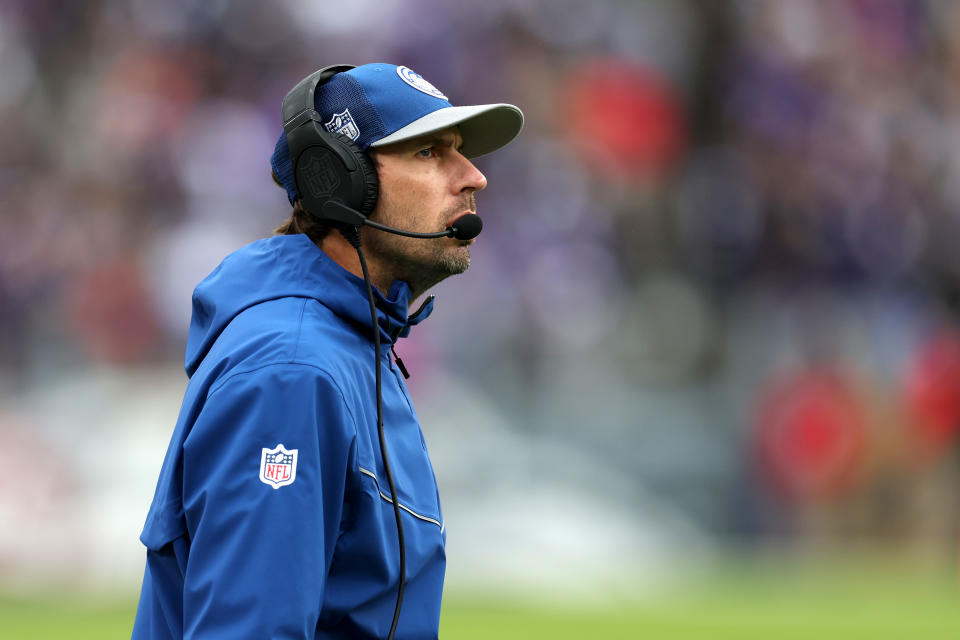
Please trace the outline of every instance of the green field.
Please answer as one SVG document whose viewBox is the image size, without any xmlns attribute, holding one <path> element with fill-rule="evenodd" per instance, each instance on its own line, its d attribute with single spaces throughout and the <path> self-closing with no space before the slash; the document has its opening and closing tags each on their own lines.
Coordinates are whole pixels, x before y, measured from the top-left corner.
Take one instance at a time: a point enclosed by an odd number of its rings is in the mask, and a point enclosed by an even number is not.
<svg viewBox="0 0 960 640">
<path fill-rule="evenodd" d="M 775 568 L 727 571 L 721 575 L 697 580 L 657 597 L 634 598 L 611 607 L 591 608 L 529 603 L 518 597 L 495 597 L 489 594 L 448 593 L 441 623 L 442 639 L 518 638 L 693 639 L 841 639 L 900 640 L 960 638 L 960 596 L 951 571 L 942 576 L 872 566 L 855 570 L 780 571 Z M 30 595 L 12 595 L 8 592 L 0 598 L 0 637 L 32 639 L 67 638 L 80 640 L 129 637 L 136 597 L 82 597 L 57 591 Z"/>
</svg>

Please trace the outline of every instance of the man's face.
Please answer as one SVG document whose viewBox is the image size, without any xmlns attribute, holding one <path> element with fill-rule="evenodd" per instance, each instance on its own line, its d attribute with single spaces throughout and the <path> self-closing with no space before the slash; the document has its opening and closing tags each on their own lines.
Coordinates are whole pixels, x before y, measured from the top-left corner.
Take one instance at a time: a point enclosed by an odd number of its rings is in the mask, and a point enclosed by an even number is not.
<svg viewBox="0 0 960 640">
<path fill-rule="evenodd" d="M 377 222 L 405 230 L 421 232 L 444 231 L 450 223 L 465 213 L 476 213 L 474 193 L 486 187 L 486 179 L 467 158 L 458 151 L 462 144 L 462 138 L 456 126 L 422 137 L 378 148 L 372 154 L 377 164 L 380 188 L 378 202 L 370 217 Z M 372 261 L 376 260 L 378 267 L 395 279 L 406 281 L 417 295 L 448 276 L 464 272 L 470 264 L 469 246 L 474 240 L 408 238 L 366 228 L 362 239 Z"/>
</svg>

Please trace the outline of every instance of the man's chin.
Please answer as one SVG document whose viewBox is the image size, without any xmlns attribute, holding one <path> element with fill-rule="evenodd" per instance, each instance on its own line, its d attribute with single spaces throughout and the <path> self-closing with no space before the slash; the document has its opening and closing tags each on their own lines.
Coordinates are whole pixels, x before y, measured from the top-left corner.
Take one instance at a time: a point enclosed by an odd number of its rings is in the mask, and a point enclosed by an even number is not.
<svg viewBox="0 0 960 640">
<path fill-rule="evenodd" d="M 444 252 L 438 261 L 437 266 L 445 275 L 456 275 L 464 272 L 469 268 L 471 261 L 471 255 L 467 245 L 461 245 Z"/>
</svg>

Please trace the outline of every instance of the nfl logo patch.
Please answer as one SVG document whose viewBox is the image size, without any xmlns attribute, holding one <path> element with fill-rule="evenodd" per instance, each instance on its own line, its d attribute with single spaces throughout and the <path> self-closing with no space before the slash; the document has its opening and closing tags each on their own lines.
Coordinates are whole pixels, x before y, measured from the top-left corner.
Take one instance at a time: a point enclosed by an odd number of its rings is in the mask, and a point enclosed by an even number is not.
<svg viewBox="0 0 960 640">
<path fill-rule="evenodd" d="M 298 449 L 286 450 L 282 444 L 278 444 L 274 449 L 262 448 L 260 471 L 260 481 L 276 489 L 293 483 L 296 476 Z"/>
<path fill-rule="evenodd" d="M 329 122 L 325 123 L 324 126 L 329 132 L 343 135 L 355 141 L 359 138 L 360 132 L 349 111 L 349 109 L 345 109 L 342 113 L 334 114 Z"/>
</svg>

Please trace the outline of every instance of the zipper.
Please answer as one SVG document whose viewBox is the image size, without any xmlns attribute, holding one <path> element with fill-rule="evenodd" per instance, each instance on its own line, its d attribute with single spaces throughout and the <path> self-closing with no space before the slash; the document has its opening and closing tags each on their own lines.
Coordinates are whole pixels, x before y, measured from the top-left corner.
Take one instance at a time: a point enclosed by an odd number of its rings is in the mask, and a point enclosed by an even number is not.
<svg viewBox="0 0 960 640">
<path fill-rule="evenodd" d="M 396 341 L 402 328 L 399 328 L 391 337 L 391 344 L 390 348 L 397 366 L 404 378 L 405 379 L 410 379 L 410 374 L 402 360 L 397 353 L 395 347 Z M 436 297 L 433 295 L 429 295 L 414 313 L 408 316 L 407 320 L 408 324 L 415 320 Z"/>
</svg>

